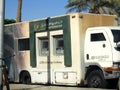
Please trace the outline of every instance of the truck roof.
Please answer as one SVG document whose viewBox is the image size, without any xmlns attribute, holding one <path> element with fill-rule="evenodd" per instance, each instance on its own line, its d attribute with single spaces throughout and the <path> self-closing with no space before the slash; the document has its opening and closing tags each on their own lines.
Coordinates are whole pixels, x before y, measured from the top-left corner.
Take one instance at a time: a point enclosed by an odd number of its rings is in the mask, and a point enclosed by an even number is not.
<svg viewBox="0 0 120 90">
<path fill-rule="evenodd" d="M 86 13 L 81 13 L 75 12 L 77 13 L 70 13 L 61 15 L 48 17 L 35 19 L 34 20 L 30 20 L 21 22 L 14 23 L 5 25 L 6 26 L 10 26 L 11 25 L 24 23 L 29 22 L 27 23 L 32 22 L 34 22 L 42 20 L 46 20 L 48 18 L 57 18 L 65 16 L 69 16 L 78 14 L 81 15 L 89 15 L 87 16 L 92 15 L 96 15 L 100 16 L 98 15 L 105 16 L 117 16 L 115 15 L 102 14 L 98 14 Z"/>
<path fill-rule="evenodd" d="M 120 26 L 98 26 L 96 27 L 92 27 L 88 28 L 88 30 L 92 30 L 99 29 L 113 29 L 120 30 Z"/>
</svg>

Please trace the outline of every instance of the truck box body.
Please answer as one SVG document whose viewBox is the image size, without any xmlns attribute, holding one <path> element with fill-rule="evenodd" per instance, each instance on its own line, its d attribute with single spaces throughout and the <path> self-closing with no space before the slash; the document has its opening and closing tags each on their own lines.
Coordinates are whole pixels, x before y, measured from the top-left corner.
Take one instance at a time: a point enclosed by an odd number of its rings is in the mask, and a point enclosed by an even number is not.
<svg viewBox="0 0 120 90">
<path fill-rule="evenodd" d="M 75 13 L 73 14 L 69 14 L 61 16 L 52 17 L 38 20 L 34 20 L 26 22 L 24 22 L 8 25 L 5 26 L 4 35 L 4 47 L 5 55 L 11 55 L 15 54 L 16 55 L 9 60 L 7 62 L 10 72 L 10 79 L 16 82 L 29 83 L 29 82 L 34 83 L 50 84 L 65 85 L 81 85 L 85 83 L 86 77 L 86 72 L 87 74 L 86 67 L 88 65 L 85 60 L 86 56 L 85 54 L 84 56 L 85 50 L 85 35 L 87 28 L 93 27 L 104 26 L 117 26 L 116 16 L 112 15 L 90 14 Z"/>
</svg>

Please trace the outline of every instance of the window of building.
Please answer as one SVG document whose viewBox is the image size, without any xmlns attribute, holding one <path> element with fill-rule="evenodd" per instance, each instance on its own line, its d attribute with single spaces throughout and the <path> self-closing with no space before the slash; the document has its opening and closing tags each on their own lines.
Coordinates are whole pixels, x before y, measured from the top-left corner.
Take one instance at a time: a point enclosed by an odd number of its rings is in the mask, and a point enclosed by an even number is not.
<svg viewBox="0 0 120 90">
<path fill-rule="evenodd" d="M 48 38 L 39 38 L 39 46 L 40 48 L 39 52 L 40 50 L 40 55 L 45 56 L 47 56 L 49 54 L 48 47 Z"/>
<path fill-rule="evenodd" d="M 95 34 L 91 34 L 91 41 L 106 41 L 106 40 L 103 33 L 93 33 Z"/>
<path fill-rule="evenodd" d="M 18 49 L 19 51 L 30 50 L 29 42 L 29 38 L 24 38 L 26 39 L 18 39 Z"/>
<path fill-rule="evenodd" d="M 63 35 L 57 35 L 59 36 L 54 36 L 54 54 L 59 55 L 63 55 L 64 53 L 64 48 Z"/>
</svg>

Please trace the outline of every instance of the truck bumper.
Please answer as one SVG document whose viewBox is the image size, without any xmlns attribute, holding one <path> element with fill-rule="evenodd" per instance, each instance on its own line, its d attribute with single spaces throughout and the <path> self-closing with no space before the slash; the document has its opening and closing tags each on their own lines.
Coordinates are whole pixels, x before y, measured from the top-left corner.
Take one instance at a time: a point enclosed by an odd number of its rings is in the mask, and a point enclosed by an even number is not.
<svg viewBox="0 0 120 90">
<path fill-rule="evenodd" d="M 120 78 L 120 71 L 105 71 L 104 75 L 105 77 L 105 79 L 109 79 Z"/>
</svg>

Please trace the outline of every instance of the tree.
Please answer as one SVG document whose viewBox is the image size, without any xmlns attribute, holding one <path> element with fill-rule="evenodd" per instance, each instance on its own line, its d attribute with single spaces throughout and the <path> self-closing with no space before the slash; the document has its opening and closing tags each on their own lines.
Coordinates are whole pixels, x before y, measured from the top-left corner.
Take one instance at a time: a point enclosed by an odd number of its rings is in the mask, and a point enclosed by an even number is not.
<svg viewBox="0 0 120 90">
<path fill-rule="evenodd" d="M 113 7 L 111 7 L 116 13 L 120 18 L 120 1 L 118 0 L 110 0 L 110 5 Z"/>
<path fill-rule="evenodd" d="M 73 12 L 75 11 L 76 12 L 81 12 L 81 11 L 86 9 L 87 7 L 86 6 L 86 2 L 85 2 L 82 0 L 68 0 L 68 4 L 64 7 L 67 8 L 68 8 L 68 12 L 66 13 Z"/>
<path fill-rule="evenodd" d="M 4 22 L 4 24 L 11 24 L 17 22 L 13 19 L 5 19 Z"/>
<path fill-rule="evenodd" d="M 17 13 L 16 22 L 21 22 L 21 18 L 22 6 L 22 0 L 18 0 L 18 4 Z"/>
<path fill-rule="evenodd" d="M 64 7 L 68 8 L 68 12 L 74 11 L 78 11 L 79 9 L 79 13 L 80 12 L 84 10 L 88 11 L 90 13 L 95 13 L 99 14 L 97 13 L 102 14 L 115 14 L 120 15 L 120 1 L 118 0 L 68 0 L 68 4 Z"/>
</svg>

